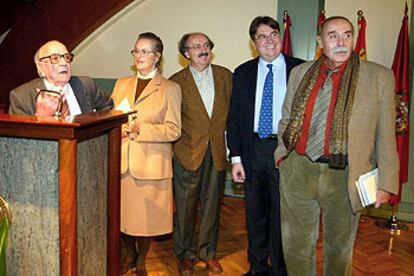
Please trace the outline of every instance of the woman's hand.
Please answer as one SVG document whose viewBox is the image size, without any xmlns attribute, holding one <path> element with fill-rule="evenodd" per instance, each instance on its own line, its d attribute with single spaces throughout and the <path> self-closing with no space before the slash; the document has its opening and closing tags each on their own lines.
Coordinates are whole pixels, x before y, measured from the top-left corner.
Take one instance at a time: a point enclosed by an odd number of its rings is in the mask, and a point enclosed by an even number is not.
<svg viewBox="0 0 414 276">
<path fill-rule="evenodd" d="M 129 129 L 131 133 L 134 133 L 139 134 L 140 130 L 140 123 L 138 119 L 137 118 L 133 119 L 133 120 L 129 122 Z"/>
</svg>

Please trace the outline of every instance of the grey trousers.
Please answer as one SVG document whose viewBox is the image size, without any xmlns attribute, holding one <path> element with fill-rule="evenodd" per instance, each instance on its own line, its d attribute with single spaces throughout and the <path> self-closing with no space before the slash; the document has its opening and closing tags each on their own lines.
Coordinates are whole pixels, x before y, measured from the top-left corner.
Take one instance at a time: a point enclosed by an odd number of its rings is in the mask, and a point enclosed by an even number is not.
<svg viewBox="0 0 414 276">
<path fill-rule="evenodd" d="M 210 148 L 209 148 L 200 167 L 195 171 L 189 171 L 184 168 L 178 160 L 174 159 L 174 179 L 173 184 L 176 207 L 175 222 L 175 230 L 173 236 L 175 253 L 178 259 L 188 258 L 193 260 L 197 259 L 208 260 L 216 256 L 218 236 L 220 205 L 224 186 L 225 174 L 225 170 L 218 171 L 214 168 L 212 156 Z M 195 226 L 198 202 L 200 202 L 201 207 L 200 218 L 201 223 L 198 241 L 198 245 L 196 247 Z"/>
<path fill-rule="evenodd" d="M 308 157 L 299 155 L 294 150 L 280 166 L 280 174 L 281 178 L 280 189 L 282 236 L 284 254 L 288 275 L 293 276 L 316 275 L 316 247 L 319 234 L 320 213 L 322 213 L 323 235 L 323 249 L 324 275 L 352 275 L 352 254 L 360 217 L 360 213 L 353 214 L 349 200 L 347 184 L 348 176 L 348 168 L 341 170 L 329 169 L 328 164 L 312 162 Z"/>
</svg>

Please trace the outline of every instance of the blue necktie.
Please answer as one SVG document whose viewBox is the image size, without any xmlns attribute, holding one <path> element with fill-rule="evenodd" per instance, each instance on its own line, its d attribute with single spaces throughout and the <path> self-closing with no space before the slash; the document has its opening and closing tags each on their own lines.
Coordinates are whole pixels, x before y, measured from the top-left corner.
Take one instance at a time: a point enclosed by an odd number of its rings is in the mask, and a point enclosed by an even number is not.
<svg viewBox="0 0 414 276">
<path fill-rule="evenodd" d="M 265 79 L 261 105 L 259 118 L 258 129 L 258 133 L 260 138 L 265 138 L 273 132 L 273 79 L 272 64 L 268 64 L 269 71 L 267 74 Z"/>
</svg>

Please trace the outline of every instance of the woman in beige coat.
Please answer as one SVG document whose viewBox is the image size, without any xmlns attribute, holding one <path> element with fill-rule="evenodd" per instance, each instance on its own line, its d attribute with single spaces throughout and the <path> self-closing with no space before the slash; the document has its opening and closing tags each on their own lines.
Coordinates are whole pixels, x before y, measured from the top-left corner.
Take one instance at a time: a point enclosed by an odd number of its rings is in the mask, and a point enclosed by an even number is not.
<svg viewBox="0 0 414 276">
<path fill-rule="evenodd" d="M 172 143 L 180 137 L 181 131 L 181 91 L 179 85 L 161 76 L 158 67 L 162 56 L 163 46 L 161 39 L 153 33 L 143 33 L 139 36 L 131 53 L 134 58 L 137 75 L 118 79 L 112 94 L 116 109 L 127 111 L 134 110 L 138 112 L 131 117 L 129 122 L 123 126 L 122 135 L 121 171 L 122 175 L 121 184 L 121 262 L 123 273 L 135 265 L 136 275 L 147 275 L 145 267 L 145 257 L 150 243 L 151 237 L 172 232 L 173 222 L 172 167 Z"/>
</svg>

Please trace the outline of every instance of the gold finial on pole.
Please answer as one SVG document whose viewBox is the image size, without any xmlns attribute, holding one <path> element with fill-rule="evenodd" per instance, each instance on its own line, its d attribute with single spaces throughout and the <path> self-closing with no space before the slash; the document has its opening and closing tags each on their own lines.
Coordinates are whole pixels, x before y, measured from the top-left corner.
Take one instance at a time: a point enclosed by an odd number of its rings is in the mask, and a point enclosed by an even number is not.
<svg viewBox="0 0 414 276">
<path fill-rule="evenodd" d="M 404 13 L 406 17 L 408 14 L 408 5 L 406 0 L 405 4 L 405 8 Z"/>
<path fill-rule="evenodd" d="M 286 10 L 284 10 L 284 20 L 286 20 L 288 15 L 288 11 Z"/>
<path fill-rule="evenodd" d="M 363 11 L 362 10 L 358 10 L 357 14 L 358 16 L 358 18 L 362 18 L 363 16 Z"/>
</svg>

